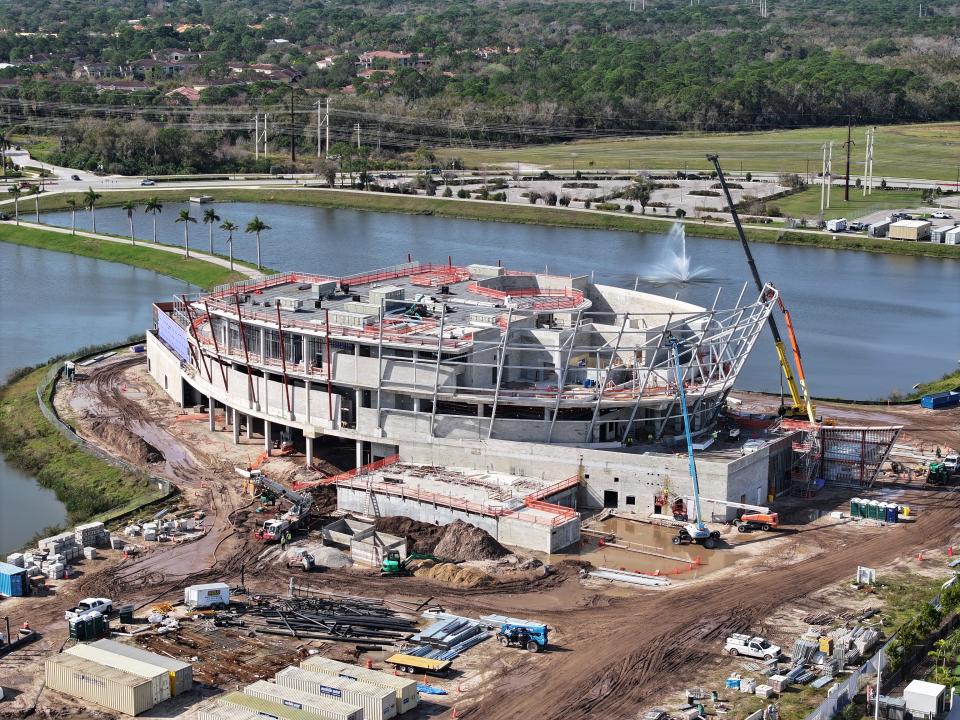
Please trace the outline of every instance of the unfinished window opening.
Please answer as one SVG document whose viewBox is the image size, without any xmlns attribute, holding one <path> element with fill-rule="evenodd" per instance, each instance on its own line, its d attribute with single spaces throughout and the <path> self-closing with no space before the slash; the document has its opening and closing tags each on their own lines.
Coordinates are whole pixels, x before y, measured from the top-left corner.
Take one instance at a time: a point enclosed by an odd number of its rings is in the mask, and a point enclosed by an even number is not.
<svg viewBox="0 0 960 720">
<path fill-rule="evenodd" d="M 619 505 L 619 495 L 617 491 L 604 491 L 603 499 L 603 503 L 605 508 L 617 508 Z"/>
<path fill-rule="evenodd" d="M 627 495 L 625 499 L 625 504 L 628 505 L 636 505 L 636 503 L 635 496 L 629 495 Z"/>
</svg>

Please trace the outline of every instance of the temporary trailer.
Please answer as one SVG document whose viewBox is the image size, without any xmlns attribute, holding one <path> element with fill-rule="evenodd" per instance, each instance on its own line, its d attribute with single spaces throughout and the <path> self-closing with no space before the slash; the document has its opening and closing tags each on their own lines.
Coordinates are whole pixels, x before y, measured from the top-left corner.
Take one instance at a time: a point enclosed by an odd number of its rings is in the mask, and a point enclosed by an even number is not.
<svg viewBox="0 0 960 720">
<path fill-rule="evenodd" d="M 935 243 L 945 243 L 946 235 L 951 231 L 958 228 L 950 224 L 931 229 L 931 241 Z"/>
<path fill-rule="evenodd" d="M 151 681 L 152 686 L 153 704 L 160 704 L 171 697 L 170 677 L 165 669 L 134 659 L 118 655 L 107 650 L 80 643 L 64 651 L 68 654 L 133 674 Z"/>
<path fill-rule="evenodd" d="M 327 696 L 362 707 L 365 720 L 388 720 L 397 714 L 396 697 L 393 690 L 346 678 L 323 675 L 293 667 L 289 667 L 276 674 L 275 682 L 280 685 L 315 694 Z"/>
<path fill-rule="evenodd" d="M 943 241 L 945 244 L 956 245 L 960 244 L 960 226 L 957 226 L 944 234 L 944 239 Z"/>
<path fill-rule="evenodd" d="M 328 720 L 363 720 L 363 710 L 360 706 L 329 697 L 278 685 L 274 683 L 261 680 L 246 687 L 243 692 L 250 696 L 273 702 L 289 707 L 315 713 Z"/>
<path fill-rule="evenodd" d="M 901 220 L 890 225 L 889 232 L 889 238 L 910 241 L 927 241 L 930 239 L 931 227 L 931 223 L 927 221 L 917 220 Z"/>
<path fill-rule="evenodd" d="M 395 690 L 398 714 L 402 714 L 416 707 L 419 701 L 419 694 L 416 681 L 397 676 L 390 673 L 365 668 L 324 657 L 320 655 L 314 655 L 301 662 L 301 669 L 320 674 L 343 677 Z"/>
<path fill-rule="evenodd" d="M 152 708 L 154 704 L 152 684 L 149 679 L 73 655 L 61 654 L 45 660 L 45 682 L 47 688 L 96 704 L 113 711 L 135 716 Z"/>
<path fill-rule="evenodd" d="M 229 586 L 225 583 L 211 583 L 188 586 L 184 590 L 184 604 L 190 608 L 199 609 L 211 607 L 230 605 L 230 595 Z"/>
<path fill-rule="evenodd" d="M 27 571 L 22 567 L 4 562 L 0 562 L 0 596 L 17 597 L 25 596 L 29 594 L 29 582 L 27 578 Z"/>
<path fill-rule="evenodd" d="M 119 656 L 141 661 L 165 669 L 170 677 L 170 689 L 172 697 L 191 691 L 193 684 L 193 668 L 191 664 L 163 655 L 150 652 L 134 646 L 106 639 L 91 643 L 92 646 L 110 651 Z"/>
<path fill-rule="evenodd" d="M 867 231 L 869 236 L 878 238 L 887 236 L 891 224 L 889 220 L 885 220 L 868 225 Z"/>
<path fill-rule="evenodd" d="M 220 698 L 217 704 L 222 710 L 237 711 L 236 714 L 230 714 L 226 716 L 231 720 L 246 716 L 250 712 L 262 720 L 267 717 L 273 720 L 318 720 L 318 713 L 286 705 L 280 702 L 275 702 L 239 692 L 233 692 Z"/>
</svg>

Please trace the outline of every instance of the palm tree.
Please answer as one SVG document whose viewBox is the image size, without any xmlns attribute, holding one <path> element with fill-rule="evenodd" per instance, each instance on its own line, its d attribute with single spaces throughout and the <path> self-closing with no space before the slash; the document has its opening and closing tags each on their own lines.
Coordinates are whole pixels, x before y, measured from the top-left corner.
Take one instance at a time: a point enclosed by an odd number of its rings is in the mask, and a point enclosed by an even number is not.
<svg viewBox="0 0 960 720">
<path fill-rule="evenodd" d="M 36 221 L 38 224 L 40 223 L 39 200 L 41 189 L 39 185 L 33 185 L 30 187 L 29 194 L 35 197 Z"/>
<path fill-rule="evenodd" d="M 71 211 L 71 230 L 73 235 L 75 235 L 75 217 L 78 204 L 77 200 L 73 198 L 70 198 L 65 201 Z"/>
<path fill-rule="evenodd" d="M 127 214 L 129 224 L 131 241 L 135 246 L 134 224 L 133 220 L 134 212 L 137 209 L 138 205 L 135 201 L 129 200 L 122 203 L 121 207 Z"/>
<path fill-rule="evenodd" d="M 232 272 L 234 268 L 233 261 L 233 255 L 232 251 L 233 235 L 234 231 L 238 230 L 239 226 L 234 222 L 227 220 L 220 224 L 220 229 L 227 231 L 229 234 L 227 241 L 229 255 L 230 269 Z"/>
<path fill-rule="evenodd" d="M 213 232 L 214 224 L 222 220 L 216 212 L 214 208 L 209 208 L 204 211 L 202 220 L 204 224 L 208 224 L 209 236 L 209 254 L 213 256 Z"/>
<path fill-rule="evenodd" d="M 190 215 L 189 209 L 185 209 L 180 211 L 175 223 L 184 223 L 185 256 L 189 258 L 190 257 L 189 250 L 189 239 L 188 228 L 190 223 L 197 223 L 196 219 Z"/>
<path fill-rule="evenodd" d="M 102 196 L 102 195 L 93 191 L 91 187 L 88 187 L 88 191 L 85 192 L 83 197 L 85 206 L 90 210 L 92 221 L 92 231 L 96 233 L 95 208 L 96 203 Z"/>
<path fill-rule="evenodd" d="M 261 232 L 272 229 L 267 225 L 256 215 L 247 225 L 245 229 L 245 233 L 255 233 L 256 237 L 257 268 L 261 270 L 261 259 L 260 238 Z"/>
<path fill-rule="evenodd" d="M 153 215 L 153 242 L 157 244 L 157 233 L 156 214 L 162 212 L 163 206 L 158 197 L 154 196 L 147 199 L 145 205 L 145 213 L 149 213 Z"/>
<path fill-rule="evenodd" d="M 15 212 L 16 224 L 19 225 L 19 198 L 22 193 L 21 189 L 17 185 L 13 185 L 7 190 L 12 196 L 14 200 L 15 206 Z"/>
</svg>

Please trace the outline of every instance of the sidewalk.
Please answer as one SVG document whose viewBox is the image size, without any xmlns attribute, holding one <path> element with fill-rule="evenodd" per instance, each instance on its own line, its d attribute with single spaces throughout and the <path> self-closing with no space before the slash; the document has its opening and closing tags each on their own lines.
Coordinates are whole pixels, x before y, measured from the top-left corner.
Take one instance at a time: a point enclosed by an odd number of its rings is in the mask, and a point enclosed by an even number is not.
<svg viewBox="0 0 960 720">
<path fill-rule="evenodd" d="M 191 248 L 190 257 L 198 260 L 229 269 L 230 264 L 228 259 L 215 256 Z M 75 236 L 128 245 L 134 245 L 129 239 L 77 230 Z M 27 228 L 59 233 L 67 235 L 74 235 L 71 229 L 25 221 L 21 219 L 19 226 Z M 157 244 L 147 241 L 141 241 L 135 245 L 183 256 L 186 254 L 184 248 L 161 244 Z M 235 262 L 234 271 L 244 275 L 247 279 L 255 279 L 264 278 L 266 274 L 258 270 L 250 268 Z M 14 221 L 9 221 L 5 224 L 14 225 Z"/>
</svg>

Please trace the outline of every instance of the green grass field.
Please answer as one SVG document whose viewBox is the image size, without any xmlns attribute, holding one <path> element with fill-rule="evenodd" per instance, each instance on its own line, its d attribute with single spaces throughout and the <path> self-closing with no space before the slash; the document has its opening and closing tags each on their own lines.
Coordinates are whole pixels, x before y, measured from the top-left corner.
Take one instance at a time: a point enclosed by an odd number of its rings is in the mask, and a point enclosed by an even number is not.
<svg viewBox="0 0 960 720">
<path fill-rule="evenodd" d="M 582 170 L 619 169 L 679 169 L 685 166 L 693 172 L 713 169 L 706 159 L 706 153 L 717 153 L 727 174 L 749 171 L 785 171 L 815 175 L 821 168 L 822 143 L 834 140 L 834 174 L 843 173 L 843 147 L 847 131 L 845 127 L 835 127 L 732 134 L 691 134 L 610 140 L 589 140 L 566 143 L 498 150 L 459 148 L 435 150 L 442 157 L 459 157 L 469 166 L 531 164 L 566 170 L 575 167 Z M 878 127 L 875 138 L 874 175 L 877 183 L 882 177 L 920 178 L 955 183 L 960 169 L 960 122 Z M 854 128 L 851 175 L 856 176 L 863 172 L 865 128 Z"/>
<path fill-rule="evenodd" d="M 920 191 L 902 190 L 875 190 L 871 195 L 863 196 L 862 191 L 851 187 L 849 203 L 843 200 L 843 188 L 833 187 L 831 194 L 831 207 L 824 212 L 824 220 L 845 217 L 851 220 L 873 212 L 901 208 L 915 208 L 922 204 Z M 769 203 L 778 206 L 784 214 L 796 217 L 815 218 L 819 216 L 821 187 L 817 186 Z"/>
<path fill-rule="evenodd" d="M 196 258 L 187 258 L 152 248 L 147 245 L 130 246 L 108 241 L 91 239 L 54 232 L 3 224 L 0 227 L 0 241 L 68 253 L 131 265 L 173 277 L 203 288 L 210 288 L 230 281 L 243 279 L 243 275 Z"/>
</svg>

